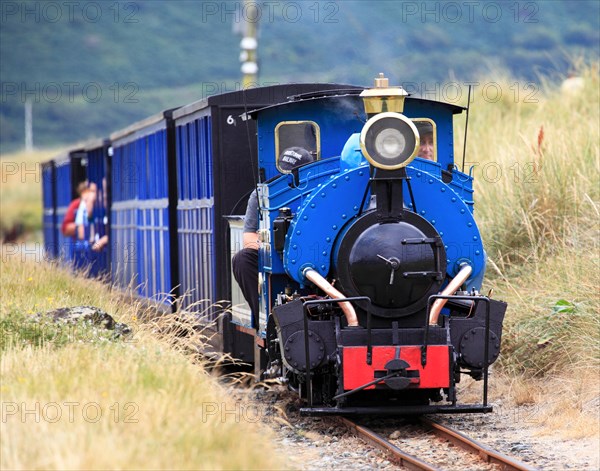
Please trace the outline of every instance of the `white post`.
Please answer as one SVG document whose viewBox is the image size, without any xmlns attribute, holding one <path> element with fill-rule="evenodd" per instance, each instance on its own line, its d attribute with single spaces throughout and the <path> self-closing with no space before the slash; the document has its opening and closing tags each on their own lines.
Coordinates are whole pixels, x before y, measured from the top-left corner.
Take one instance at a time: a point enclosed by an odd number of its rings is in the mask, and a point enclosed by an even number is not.
<svg viewBox="0 0 600 471">
<path fill-rule="evenodd" d="M 245 5 L 242 11 L 242 15 L 245 15 L 244 21 L 245 27 L 243 32 L 244 36 L 241 41 L 240 46 L 242 50 L 240 56 L 240 62 L 242 62 L 241 70 L 243 75 L 242 82 L 243 88 L 247 89 L 253 86 L 257 86 L 258 71 L 257 50 L 257 35 L 259 14 L 256 3 L 250 0 L 245 0 Z"/>
<path fill-rule="evenodd" d="M 32 105 L 31 101 L 27 100 L 25 102 L 25 150 L 29 152 L 33 150 L 33 140 L 32 117 Z"/>
</svg>

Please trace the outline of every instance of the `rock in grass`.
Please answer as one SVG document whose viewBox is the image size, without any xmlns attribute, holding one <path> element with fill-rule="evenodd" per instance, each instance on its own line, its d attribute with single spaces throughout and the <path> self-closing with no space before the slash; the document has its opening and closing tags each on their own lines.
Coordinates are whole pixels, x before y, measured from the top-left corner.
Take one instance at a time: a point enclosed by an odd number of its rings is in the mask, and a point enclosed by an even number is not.
<svg viewBox="0 0 600 471">
<path fill-rule="evenodd" d="M 99 308 L 92 306 L 76 306 L 74 307 L 65 307 L 43 313 L 36 314 L 38 318 L 50 318 L 55 322 L 61 322 L 69 324 L 75 324 L 81 322 L 86 322 L 110 330 L 114 330 L 116 336 L 131 334 L 131 328 L 125 324 L 116 322 L 109 314 Z"/>
</svg>

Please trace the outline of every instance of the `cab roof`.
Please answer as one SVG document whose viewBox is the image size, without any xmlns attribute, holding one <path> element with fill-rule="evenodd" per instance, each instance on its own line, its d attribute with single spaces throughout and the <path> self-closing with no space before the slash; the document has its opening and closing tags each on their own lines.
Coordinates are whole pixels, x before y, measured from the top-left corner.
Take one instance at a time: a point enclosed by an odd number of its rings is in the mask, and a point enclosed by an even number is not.
<svg viewBox="0 0 600 471">
<path fill-rule="evenodd" d="M 242 115 L 244 117 L 248 117 L 256 120 L 256 116 L 261 112 L 279 107 L 285 107 L 292 106 L 300 102 L 317 101 L 334 97 L 356 97 L 366 88 L 362 87 L 353 87 L 353 88 L 333 90 L 327 90 L 309 93 L 288 97 L 287 101 L 252 110 Z M 459 114 L 466 110 L 466 107 L 461 106 L 445 102 L 408 96 L 407 95 L 406 100 L 426 104 L 430 106 L 439 106 L 448 109 L 454 114 Z"/>
</svg>

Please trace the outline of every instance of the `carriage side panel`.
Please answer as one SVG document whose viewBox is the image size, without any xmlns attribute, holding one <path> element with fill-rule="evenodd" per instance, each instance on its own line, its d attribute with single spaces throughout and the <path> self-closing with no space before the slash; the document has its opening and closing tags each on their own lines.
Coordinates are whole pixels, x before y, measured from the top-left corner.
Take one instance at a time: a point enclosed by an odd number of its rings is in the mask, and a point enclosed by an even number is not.
<svg viewBox="0 0 600 471">
<path fill-rule="evenodd" d="M 42 164 L 42 192 L 43 214 L 43 224 L 44 250 L 45 256 L 49 259 L 55 259 L 58 255 L 58 237 L 56 219 L 56 179 L 55 164 L 53 160 Z"/>
<path fill-rule="evenodd" d="M 176 121 L 178 193 L 177 198 L 177 229 L 179 249 L 179 270 L 181 299 L 180 306 L 186 310 L 200 315 L 208 313 L 216 295 L 214 280 L 214 200 L 212 176 L 212 146 L 210 137 L 211 127 L 211 116 L 206 112 L 189 118 Z"/>
<path fill-rule="evenodd" d="M 108 191 L 107 178 L 109 162 L 108 151 L 108 141 L 103 141 L 86 149 L 88 182 L 97 184 L 97 196 L 93 212 L 93 221 L 91 222 L 94 240 L 96 241 L 108 234 Z M 90 276 L 104 276 L 108 273 L 109 265 L 109 252 L 108 247 L 99 252 L 92 251 L 90 246 L 87 252 L 90 264 Z"/>
<path fill-rule="evenodd" d="M 56 255 L 60 260 L 66 263 L 72 259 L 73 255 L 73 239 L 69 237 L 65 237 L 61 231 L 61 226 L 69 205 L 72 199 L 71 161 L 67 158 L 56 162 L 55 176 L 56 194 L 55 233 L 57 238 Z"/>
<path fill-rule="evenodd" d="M 174 163 L 174 155 L 169 159 L 171 142 L 169 110 L 112 136 L 113 146 L 113 156 L 111 222 L 111 244 L 113 251 L 113 281 L 122 288 L 131 287 L 142 297 L 166 304 L 173 302 L 175 281 L 172 275 L 172 244 L 170 228 L 171 216 L 169 208 L 170 184 L 170 165 Z"/>
</svg>

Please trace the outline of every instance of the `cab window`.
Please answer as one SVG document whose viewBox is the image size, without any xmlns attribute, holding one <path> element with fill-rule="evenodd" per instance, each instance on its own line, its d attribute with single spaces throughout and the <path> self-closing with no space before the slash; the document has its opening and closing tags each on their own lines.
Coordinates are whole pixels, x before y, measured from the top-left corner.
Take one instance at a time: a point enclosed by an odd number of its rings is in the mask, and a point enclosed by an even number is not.
<svg viewBox="0 0 600 471">
<path fill-rule="evenodd" d="M 280 172 L 288 173 L 280 168 L 281 159 L 286 149 L 297 147 L 307 150 L 312 156 L 314 160 L 320 159 L 320 133 L 319 126 L 314 121 L 285 121 L 278 124 L 275 129 L 275 149 L 277 157 L 277 167 Z"/>
</svg>

